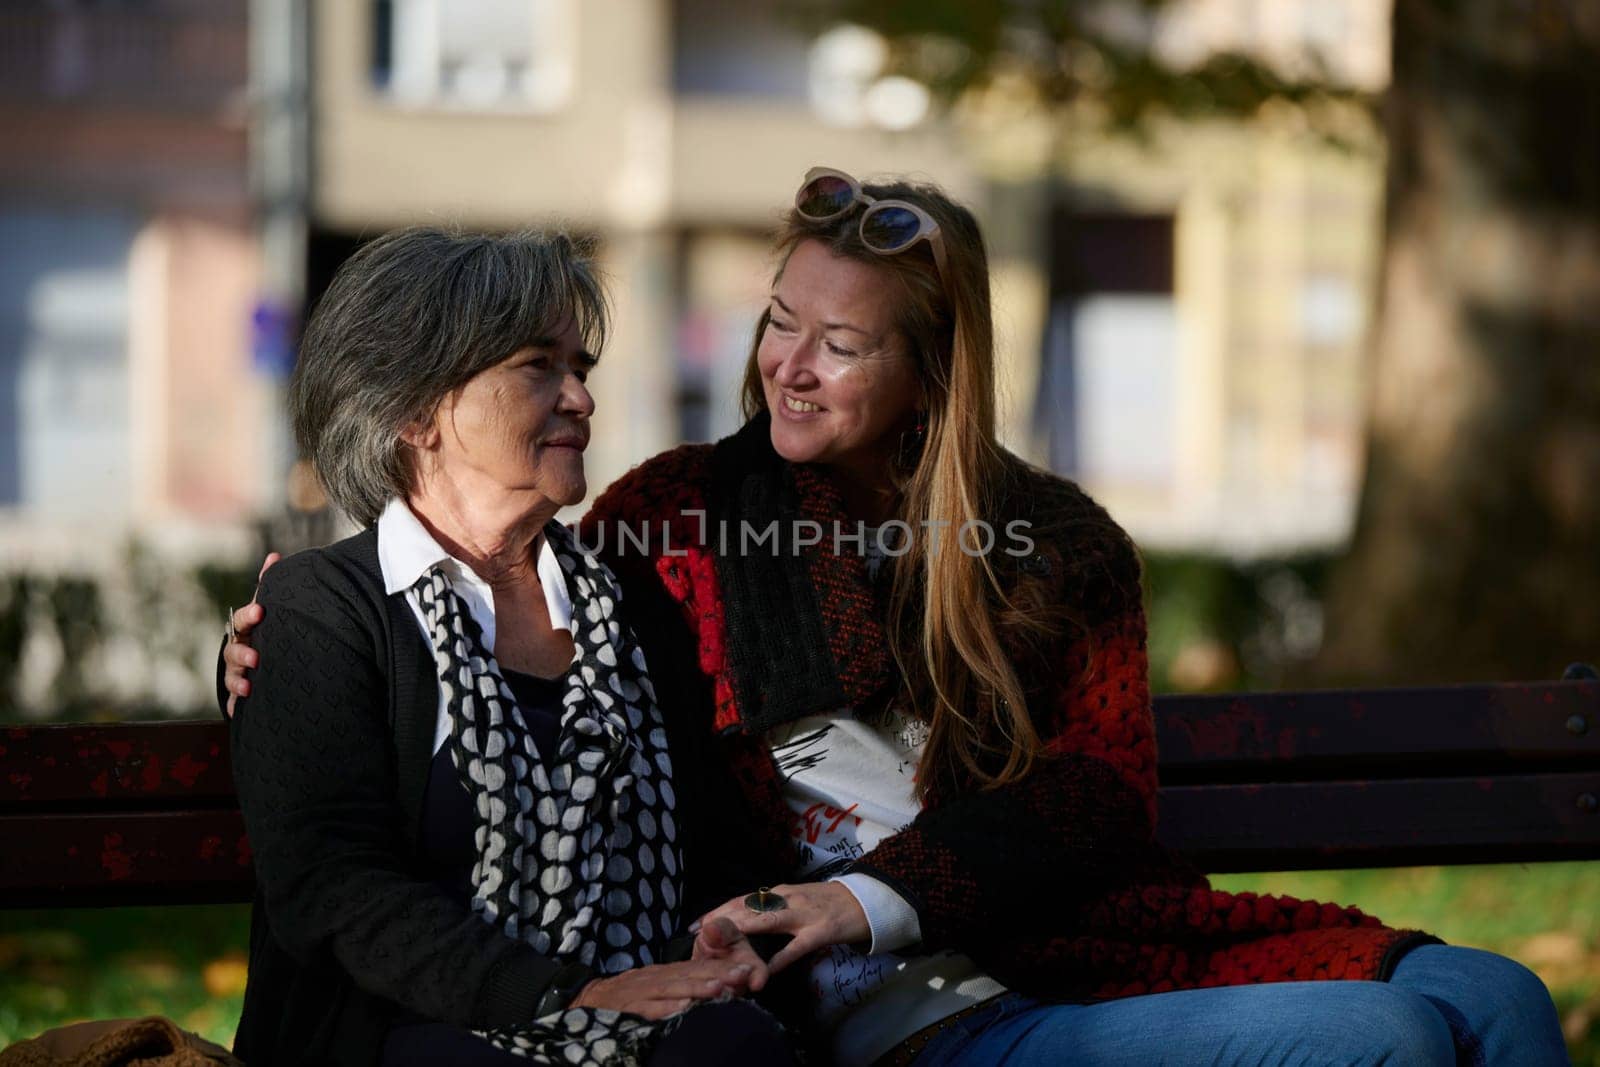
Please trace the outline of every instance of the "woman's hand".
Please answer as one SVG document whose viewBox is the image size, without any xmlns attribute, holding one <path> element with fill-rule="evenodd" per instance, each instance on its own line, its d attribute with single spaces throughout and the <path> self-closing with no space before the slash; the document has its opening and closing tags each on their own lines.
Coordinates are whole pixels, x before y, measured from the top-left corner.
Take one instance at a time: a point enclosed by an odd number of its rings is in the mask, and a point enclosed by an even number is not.
<svg viewBox="0 0 1600 1067">
<path fill-rule="evenodd" d="M 249 634 L 264 616 L 264 610 L 253 596 L 249 604 L 234 611 L 232 615 L 234 639 L 226 644 L 223 655 L 226 666 L 224 685 L 229 693 L 225 714 L 230 718 L 234 715 L 237 698 L 249 696 L 250 684 L 245 671 L 259 666 L 259 656 L 249 643 Z M 281 554 L 273 552 L 268 554 L 258 574 L 257 597 L 261 579 L 269 568 L 281 559 Z"/>
<path fill-rule="evenodd" d="M 614 1010 L 659 1019 L 685 1010 L 697 1002 L 715 999 L 724 995 L 740 996 L 750 992 L 749 982 L 753 969 L 751 964 L 708 959 L 640 967 L 617 975 L 592 981 L 570 1002 L 570 1006 Z"/>
<path fill-rule="evenodd" d="M 704 921 L 699 928 L 693 947 L 692 959 L 718 961 L 730 964 L 749 964 L 751 969 L 747 982 L 749 993 L 759 992 L 765 985 L 769 974 L 769 968 L 742 932 L 729 919 L 717 918 Z"/>
<path fill-rule="evenodd" d="M 701 933 L 710 922 L 727 919 L 744 935 L 784 934 L 792 936 L 790 942 L 767 962 L 769 973 L 776 974 L 795 961 L 830 945 L 869 941 L 871 933 L 865 913 L 853 894 L 843 885 L 836 882 L 821 882 L 798 885 L 781 885 L 769 890 L 785 898 L 786 907 L 777 911 L 755 912 L 746 907 L 743 897 L 736 897 L 701 918 Z"/>
</svg>

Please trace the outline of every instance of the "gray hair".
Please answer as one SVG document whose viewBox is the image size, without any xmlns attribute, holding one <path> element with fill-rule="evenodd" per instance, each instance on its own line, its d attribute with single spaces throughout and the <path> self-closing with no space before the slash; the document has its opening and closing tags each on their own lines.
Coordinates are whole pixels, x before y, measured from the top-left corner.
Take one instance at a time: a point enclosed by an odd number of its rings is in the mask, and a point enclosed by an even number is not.
<svg viewBox="0 0 1600 1067">
<path fill-rule="evenodd" d="M 529 232 L 492 236 L 418 227 L 391 232 L 366 244 L 342 265 L 308 321 L 289 389 L 290 418 L 301 455 L 312 462 L 332 502 L 363 526 L 374 523 L 391 497 L 407 495 L 415 472 L 401 432 L 431 418 L 439 403 L 474 376 L 528 346 L 551 343 L 568 322 L 575 322 L 588 352 L 599 354 L 608 325 L 608 304 L 595 266 L 593 244 L 566 235 Z"/>
</svg>

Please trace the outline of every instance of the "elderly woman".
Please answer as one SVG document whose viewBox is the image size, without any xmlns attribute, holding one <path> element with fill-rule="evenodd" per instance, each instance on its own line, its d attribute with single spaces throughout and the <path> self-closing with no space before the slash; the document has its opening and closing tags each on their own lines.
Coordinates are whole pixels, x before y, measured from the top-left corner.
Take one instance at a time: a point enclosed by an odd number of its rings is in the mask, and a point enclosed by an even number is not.
<svg viewBox="0 0 1600 1067">
<path fill-rule="evenodd" d="M 604 492 L 581 529 L 631 597 L 672 605 L 671 620 L 694 646 L 711 761 L 734 769 L 755 836 L 741 843 L 755 879 L 702 919 L 786 940 L 769 965 L 809 971 L 816 1031 L 839 1063 L 1348 1063 L 1565 1062 L 1553 1005 L 1539 980 L 1515 962 L 1384 926 L 1352 908 L 1215 891 L 1154 839 L 1156 777 L 1138 557 L 1126 534 L 1076 486 L 1009 455 L 995 440 L 994 356 L 985 247 L 973 216 L 934 187 L 899 182 L 868 185 L 821 167 L 806 175 L 776 243 L 779 265 L 746 368 L 744 429 L 716 445 L 689 445 L 649 460 Z M 238 644 L 228 658 L 247 665 L 254 653 Z M 227 684 L 249 685 L 236 666 Z"/>
<path fill-rule="evenodd" d="M 266 617 L 253 635 L 262 663 L 232 722 L 233 766 L 258 874 L 249 981 L 235 1051 L 251 1063 L 639 1063 L 789 1061 L 777 1024 L 746 1000 L 686 1009 L 761 986 L 766 969 L 728 926 L 700 938 L 698 960 L 671 963 L 669 942 L 711 897 L 684 823 L 695 812 L 694 742 L 672 737 L 684 715 L 665 715 L 613 578 L 552 518 L 586 493 L 583 459 L 594 404 L 585 385 L 605 328 L 604 298 L 586 253 L 563 236 L 481 237 L 415 229 L 374 240 L 343 267 L 309 323 L 290 393 L 294 433 L 334 500 L 366 528 L 344 542 L 289 558 L 265 573 L 259 598 Z"/>
</svg>

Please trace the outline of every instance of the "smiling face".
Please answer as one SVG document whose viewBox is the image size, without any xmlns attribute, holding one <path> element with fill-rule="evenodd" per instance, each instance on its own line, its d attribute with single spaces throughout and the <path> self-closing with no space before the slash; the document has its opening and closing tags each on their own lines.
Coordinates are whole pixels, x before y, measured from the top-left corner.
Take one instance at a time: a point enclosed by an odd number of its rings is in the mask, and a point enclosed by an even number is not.
<svg viewBox="0 0 1600 1067">
<path fill-rule="evenodd" d="M 858 473 L 882 469 L 896 453 L 900 435 L 912 422 L 922 396 L 913 361 L 895 324 L 893 280 L 880 267 L 835 255 L 822 243 L 807 239 L 794 249 L 773 289 L 768 321 L 756 354 L 771 425 L 771 441 L 778 454 L 790 462 L 827 464 Z"/>
<path fill-rule="evenodd" d="M 588 443 L 594 402 L 584 383 L 596 359 L 584 350 L 578 327 L 570 322 L 558 336 L 541 339 L 478 374 L 440 404 L 429 427 L 412 442 L 424 451 L 421 477 L 442 479 L 469 499 L 520 504 L 531 510 L 547 505 L 566 506 L 581 502 L 587 491 L 582 452 Z"/>
</svg>

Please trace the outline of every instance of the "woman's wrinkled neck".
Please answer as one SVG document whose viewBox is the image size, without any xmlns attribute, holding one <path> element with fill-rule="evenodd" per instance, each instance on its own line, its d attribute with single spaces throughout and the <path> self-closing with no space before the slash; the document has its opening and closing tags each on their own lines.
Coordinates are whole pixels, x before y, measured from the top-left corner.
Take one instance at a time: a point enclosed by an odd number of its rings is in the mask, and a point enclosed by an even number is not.
<svg viewBox="0 0 1600 1067">
<path fill-rule="evenodd" d="M 492 587 L 504 587 L 537 578 L 535 550 L 544 526 L 557 515 L 559 504 L 533 494 L 500 492 L 474 492 L 454 480 L 435 474 L 423 478 L 405 500 L 414 514 L 444 550 L 470 568 Z"/>
</svg>

